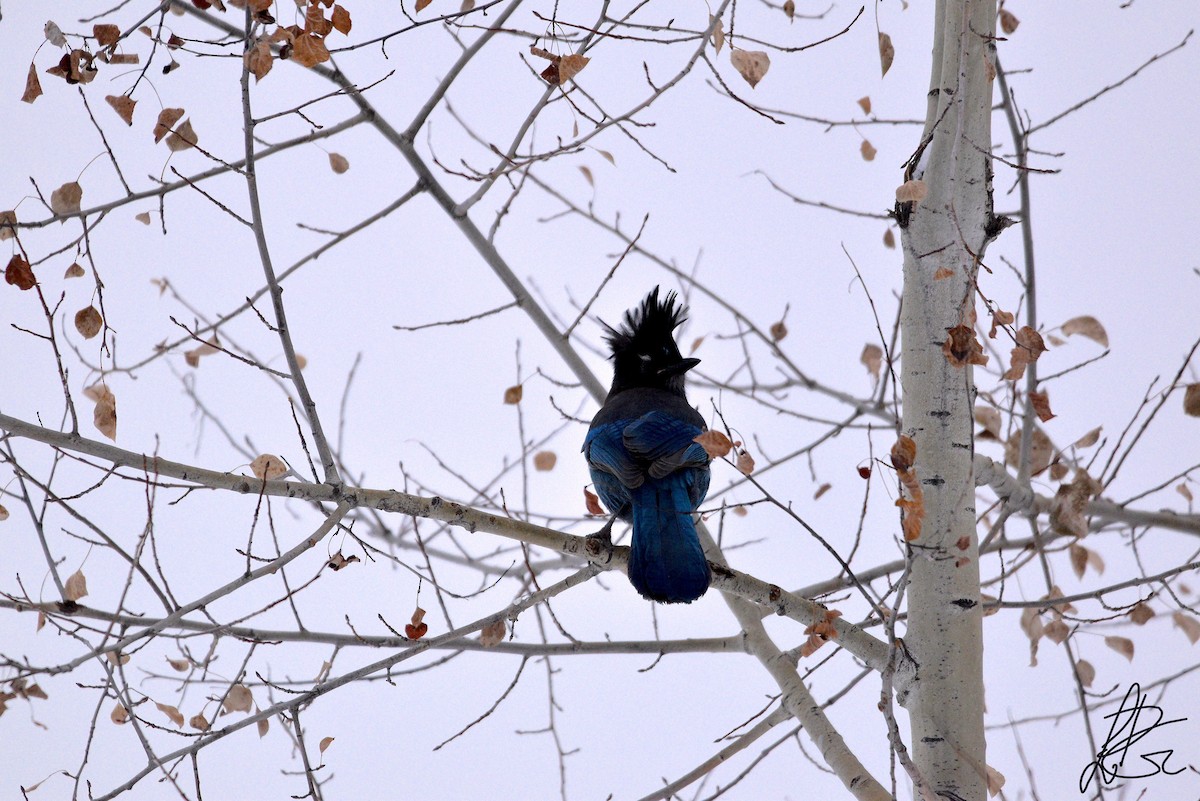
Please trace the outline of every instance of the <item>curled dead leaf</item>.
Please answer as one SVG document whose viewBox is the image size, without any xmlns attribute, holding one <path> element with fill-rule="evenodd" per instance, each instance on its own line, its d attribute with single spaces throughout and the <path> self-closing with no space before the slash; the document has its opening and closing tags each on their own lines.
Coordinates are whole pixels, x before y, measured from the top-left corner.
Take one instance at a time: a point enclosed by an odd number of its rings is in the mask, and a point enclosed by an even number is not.
<svg viewBox="0 0 1200 801">
<path fill-rule="evenodd" d="M 860 362 L 866 367 L 873 378 L 878 379 L 880 378 L 884 353 L 881 347 L 872 343 L 868 343 L 864 347 L 860 357 Z"/>
<path fill-rule="evenodd" d="M 100 331 L 103 325 L 103 320 L 98 310 L 90 305 L 89 306 L 77 312 L 74 318 L 74 323 L 77 330 L 85 339 L 90 339 L 96 336 Z"/>
<path fill-rule="evenodd" d="M 1095 669 L 1088 660 L 1079 659 L 1076 664 L 1076 671 L 1081 684 L 1086 688 L 1091 687 L 1095 679 Z"/>
<path fill-rule="evenodd" d="M 895 48 L 889 35 L 880 31 L 878 35 L 878 46 L 881 68 L 881 77 L 885 77 L 893 62 L 895 54 Z"/>
<path fill-rule="evenodd" d="M 733 447 L 733 443 L 724 433 L 713 430 L 709 430 L 696 437 L 692 440 L 701 445 L 704 449 L 711 459 L 722 458 L 729 454 Z"/>
<path fill-rule="evenodd" d="M 182 714 L 176 707 L 156 702 L 156 707 L 162 712 L 178 727 L 183 727 L 184 723 L 184 718 Z"/>
<path fill-rule="evenodd" d="M 1105 644 L 1112 649 L 1126 658 L 1131 662 L 1134 656 L 1134 643 L 1128 638 L 1116 636 L 1107 636 L 1105 639 Z"/>
<path fill-rule="evenodd" d="M 74 572 L 67 580 L 64 587 L 64 600 L 71 602 L 75 602 L 88 594 L 86 579 L 81 569 Z"/>
<path fill-rule="evenodd" d="M 37 283 L 30 264 L 18 253 L 12 256 L 6 267 L 5 274 L 6 283 L 14 285 L 20 290 L 25 291 L 33 288 Z"/>
<path fill-rule="evenodd" d="M 507 633 L 506 624 L 504 618 L 499 618 L 486 626 L 481 630 L 480 641 L 484 647 L 492 647 L 502 642 Z"/>
<path fill-rule="evenodd" d="M 735 463 L 738 470 L 745 475 L 749 475 L 754 471 L 755 461 L 745 448 L 739 450 Z"/>
<path fill-rule="evenodd" d="M 1062 332 L 1069 336 L 1076 334 L 1084 336 L 1107 348 L 1109 344 L 1108 336 L 1104 327 L 1096 318 L 1089 315 L 1083 315 L 1068 320 L 1061 327 Z"/>
<path fill-rule="evenodd" d="M 253 706 L 253 698 L 251 690 L 244 685 L 239 683 L 232 686 L 226 696 L 222 706 L 225 713 L 238 712 L 249 712 Z"/>
<path fill-rule="evenodd" d="M 541 451 L 534 455 L 534 465 L 536 470 L 545 472 L 553 469 L 557 461 L 557 457 L 555 453 L 551 451 Z"/>
<path fill-rule="evenodd" d="M 54 214 L 63 215 L 78 213 L 81 207 L 82 188 L 78 182 L 68 182 L 53 191 L 51 195 L 50 206 Z"/>
<path fill-rule="evenodd" d="M 1174 625 L 1182 630 L 1188 639 L 1190 644 L 1194 644 L 1200 640 L 1200 621 L 1181 611 L 1178 611 L 1173 614 L 1172 618 Z"/>
<path fill-rule="evenodd" d="M 768 54 L 762 51 L 749 51 L 738 49 L 731 51 L 730 61 L 734 67 L 753 89 L 762 79 L 770 68 L 770 60 Z"/>
<path fill-rule="evenodd" d="M 329 155 L 330 166 L 335 174 L 343 174 L 348 171 L 350 166 L 348 160 L 342 155 L 338 153 L 332 152 Z"/>
<path fill-rule="evenodd" d="M 134 109 L 137 101 L 125 95 L 108 95 L 105 100 L 128 126 L 132 126 Z"/>
<path fill-rule="evenodd" d="M 508 405 L 515 405 L 521 402 L 523 395 L 523 385 L 514 385 L 505 390 L 503 398 L 504 403 Z"/>
<path fill-rule="evenodd" d="M 985 365 L 989 359 L 983 352 L 982 346 L 976 337 L 973 328 L 960 324 L 948 330 L 947 338 L 943 344 L 943 351 L 950 364 L 957 368 L 970 364 Z"/>
<path fill-rule="evenodd" d="M 1188 384 L 1185 389 L 1183 401 L 1183 407 L 1186 415 L 1200 417 L 1200 383 Z"/>
<path fill-rule="evenodd" d="M 860 146 L 860 153 L 864 161 L 873 161 L 877 153 L 876 148 L 871 144 L 869 140 L 864 139 Z"/>
<path fill-rule="evenodd" d="M 262 454 L 253 460 L 250 466 L 253 474 L 261 480 L 272 480 L 280 477 L 288 473 L 290 469 L 281 458 L 272 454 Z"/>
<path fill-rule="evenodd" d="M 154 127 L 154 139 L 156 143 L 160 142 L 171 130 L 174 126 L 183 116 L 186 111 L 182 108 L 164 108 L 159 114 Z"/>
<path fill-rule="evenodd" d="M 27 75 L 24 91 L 21 97 L 22 102 L 33 103 L 43 92 L 37 73 L 35 65 L 31 62 Z"/>
<path fill-rule="evenodd" d="M 924 181 L 919 179 L 911 179 L 899 186 L 896 190 L 896 200 L 899 202 L 909 202 L 918 203 L 928 195 L 928 188 Z"/>
<path fill-rule="evenodd" d="M 584 487 L 585 504 L 588 514 L 593 515 L 602 516 L 606 514 L 605 510 L 601 506 L 597 495 Z"/>
</svg>

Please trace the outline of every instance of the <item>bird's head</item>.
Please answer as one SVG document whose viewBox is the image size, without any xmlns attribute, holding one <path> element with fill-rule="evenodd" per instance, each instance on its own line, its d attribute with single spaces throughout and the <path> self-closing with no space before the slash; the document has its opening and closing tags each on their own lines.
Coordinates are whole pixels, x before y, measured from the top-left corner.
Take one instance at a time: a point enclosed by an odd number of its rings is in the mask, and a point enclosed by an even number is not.
<svg viewBox="0 0 1200 801">
<path fill-rule="evenodd" d="M 659 288 L 655 287 L 639 306 L 626 312 L 620 329 L 605 326 L 614 364 L 614 379 L 610 394 L 637 387 L 659 388 L 684 396 L 685 373 L 699 364 L 699 359 L 682 357 L 672 333 L 686 318 L 686 308 L 677 304 L 677 294 L 669 291 L 663 299 L 659 300 Z"/>
</svg>

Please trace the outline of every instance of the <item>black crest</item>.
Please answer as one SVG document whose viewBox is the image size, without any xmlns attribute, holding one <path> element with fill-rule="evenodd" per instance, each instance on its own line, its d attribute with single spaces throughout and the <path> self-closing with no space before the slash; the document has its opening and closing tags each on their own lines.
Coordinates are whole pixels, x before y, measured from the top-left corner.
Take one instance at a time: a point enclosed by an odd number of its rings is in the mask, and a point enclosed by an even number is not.
<svg viewBox="0 0 1200 801">
<path fill-rule="evenodd" d="M 686 320 L 687 309 L 678 303 L 677 293 L 669 291 L 663 299 L 659 300 L 659 287 L 655 286 L 638 307 L 626 311 L 622 325 L 619 330 L 605 324 L 608 330 L 606 339 L 614 356 L 624 351 L 640 351 L 650 352 L 651 349 L 661 347 L 664 342 L 674 343 L 673 331 Z"/>
</svg>

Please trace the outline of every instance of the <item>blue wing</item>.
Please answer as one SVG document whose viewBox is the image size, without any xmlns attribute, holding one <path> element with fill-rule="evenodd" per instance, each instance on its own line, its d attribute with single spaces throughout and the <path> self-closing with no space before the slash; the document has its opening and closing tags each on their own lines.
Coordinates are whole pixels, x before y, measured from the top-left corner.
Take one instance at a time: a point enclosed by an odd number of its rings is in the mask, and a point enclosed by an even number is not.
<svg viewBox="0 0 1200 801">
<path fill-rule="evenodd" d="M 657 480 L 678 472 L 683 480 L 694 510 L 707 494 L 710 477 L 708 466 L 710 459 L 702 447 L 693 441 L 704 429 L 663 411 L 652 411 L 633 421 L 621 420 L 599 425 L 589 431 L 583 448 L 597 492 L 607 508 L 616 513 L 631 502 L 630 490 L 638 488 L 649 478 Z"/>
</svg>

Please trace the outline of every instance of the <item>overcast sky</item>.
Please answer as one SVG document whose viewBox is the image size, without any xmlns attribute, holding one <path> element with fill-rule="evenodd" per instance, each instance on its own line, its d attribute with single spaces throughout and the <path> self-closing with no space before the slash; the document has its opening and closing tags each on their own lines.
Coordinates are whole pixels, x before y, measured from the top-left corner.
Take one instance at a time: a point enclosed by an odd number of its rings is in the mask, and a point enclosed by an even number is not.
<svg viewBox="0 0 1200 801">
<path fill-rule="evenodd" d="M 645 113 L 635 142 L 612 129 L 535 173 L 557 191 L 632 234 L 649 214 L 640 244 L 766 328 L 787 314 L 785 350 L 814 380 L 859 397 L 873 390 L 858 354 L 878 335 L 846 248 L 890 332 L 901 282 L 900 251 L 883 245 L 888 221 L 798 205 L 771 188 L 768 177 L 796 196 L 870 214 L 885 214 L 920 129 L 928 85 L 932 3 L 883 2 L 876 15 L 897 49 L 893 68 L 881 79 L 873 8 L 843 37 L 800 54 L 773 54 L 768 75 L 751 91 L 721 54 L 714 60 L 729 87 L 765 108 L 862 125 L 833 127 L 781 115 L 779 125 L 720 94 L 702 65 Z M 596 408 L 559 358 L 521 311 L 510 310 L 466 326 L 409 332 L 394 329 L 475 315 L 512 297 L 429 197 L 420 197 L 293 276 L 284 294 L 307 380 L 357 482 L 469 500 L 520 452 L 517 413 L 501 399 L 521 373 L 524 434 L 559 456 L 554 471 L 530 475 L 527 503 L 532 520 L 584 534 L 582 423 L 565 421 L 555 407 L 587 420 Z M 1099 318 L 1112 345 L 1107 358 L 1047 385 L 1057 417 L 1046 430 L 1062 446 L 1100 425 L 1110 449 L 1156 377 L 1169 382 L 1199 333 L 1197 42 L 1193 41 L 1122 86 L 1036 135 L 1033 188 L 1039 323 L 1046 333 L 1079 314 Z M 487 710 L 514 678 L 519 658 L 467 653 L 434 670 L 348 689 L 315 704 L 304 717 L 312 739 L 337 738 L 325 755 L 331 798 L 551 798 L 560 792 L 556 745 L 545 729 L 549 713 L 547 666 L 530 661 L 516 689 L 486 722 L 436 753 L 430 749 Z M 556 657 L 555 717 L 570 798 L 637 798 L 700 763 L 778 690 L 751 656 L 719 653 L 648 656 Z M 138 363 L 196 318 L 233 309 L 264 280 L 250 232 L 194 190 L 168 197 L 164 238 L 156 200 L 121 206 L 90 234 L 121 367 Z M 90 31 L 94 2 L 6 3 L 0 23 L 0 206 L 28 222 L 49 214 L 32 195 L 78 179 L 86 208 L 125 194 L 75 88 L 45 73 L 59 55 L 42 37 L 47 18 L 69 33 Z M 228 471 L 247 462 L 196 403 L 217 416 L 235 442 L 305 464 L 285 397 L 267 375 L 217 355 L 193 371 L 179 353 L 107 380 L 120 402 L 119 447 Z M 1055 116 L 1183 41 L 1200 18 L 1195 3 L 1009 2 L 1020 24 L 998 52 L 1022 110 L 1035 125 Z M 378 211 L 413 186 L 412 170 L 366 125 L 261 163 L 267 236 L 280 270 L 344 229 Z M 180 53 L 169 76 L 154 63 L 130 128 L 103 101 L 133 84 L 136 67 L 105 67 L 84 92 L 134 192 L 211 166 L 201 153 L 154 147 L 150 133 L 160 105 L 185 108 L 204 149 L 232 161 L 241 151 L 239 61 Z M 515 274 L 568 323 L 603 280 L 625 245 L 527 185 L 505 215 L 495 243 Z M 463 130 L 506 148 L 545 86 L 526 67 L 528 39 L 497 37 L 462 74 L 416 141 L 448 171 L 490 167 L 497 159 Z M 96 698 L 74 687 L 103 675 L 95 669 L 42 682 L 50 698 L 32 707 L 39 728 L 19 705 L 0 718 L 0 795 L 78 766 Z M 887 450 L 893 433 L 850 431 L 763 479 L 845 555 L 852 548 L 865 486 L 856 469 Z M 656 284 L 683 289 L 693 305 L 683 350 L 700 337 L 701 376 L 746 383 L 736 322 L 711 299 L 636 253 L 624 261 L 577 331 L 589 365 L 607 383 L 597 317 L 612 323 Z M 240 572 L 254 498 L 193 498 L 155 513 L 175 596 L 191 600 Z M 612 573 L 560 599 L 554 613 L 575 638 L 596 640 L 728 636 L 738 628 L 715 592 L 691 606 L 652 609 Z M 1036 669 L 1014 611 L 985 619 L 988 724 L 1073 709 L 1072 682 L 1061 648 L 1043 641 Z M 461 50 L 445 30 L 432 25 L 378 46 L 337 55 L 338 65 L 368 96 L 397 129 L 406 126 Z M 387 634 L 376 614 L 402 626 L 416 601 L 416 579 L 382 561 L 326 574 L 300 601 L 310 630 Z M 1144 629 L 1095 625 L 1072 642 L 1098 670 L 1097 691 L 1150 683 L 1198 661 L 1164 605 Z M 784 515 L 759 505 L 721 531 L 733 566 L 789 588 L 837 575 L 834 562 Z M 304 792 L 289 742 L 276 723 L 262 742 L 247 730 L 206 750 L 206 797 L 271 797 Z M 675 73 L 694 47 L 607 40 L 576 83 L 614 114 Z M 45 344 L 7 325 L 0 332 L 0 412 L 55 428 L 63 412 L 57 373 Z M 1161 483 L 1198 461 L 1200 425 L 1172 399 L 1107 494 L 1119 502 Z M 829 430 L 701 385 L 690 396 L 709 420 L 717 402 L 763 465 Z M 1041 798 L 1070 798 L 1089 755 L 1078 716 L 1019 729 Z M 731 792 L 730 798 L 829 798 L 841 785 L 786 743 Z M 55 597 L 28 516 L 6 498 L 0 590 Z M 794 47 L 842 31 L 859 6 L 834 4 L 821 19 L 787 22 L 781 11 L 742 1 L 736 31 Z M 873 774 L 886 782 L 888 763 L 872 674 L 830 713 Z M 1178 749 L 1175 767 L 1200 763 L 1200 681 L 1192 674 L 1174 683 L 1160 702 L 1169 717 L 1189 717 L 1155 746 Z M 103 707 L 90 768 L 97 794 L 120 784 L 143 763 L 129 727 L 114 732 Z M 76 657 L 79 646 L 5 610 L 0 616 L 3 649 L 46 665 Z M 990 250 L 982 290 L 1003 308 L 1020 313 L 1020 228 L 1010 228 Z M 252 93 L 259 118 L 328 92 L 331 84 L 280 63 Z M 896 558 L 893 487 L 877 475 L 856 568 Z M 145 526 L 144 488 L 132 483 L 92 496 L 93 513 L 129 546 Z M 329 647 L 261 648 L 253 668 L 276 680 L 312 680 Z M 51 298 L 65 291 L 68 316 L 91 301 L 92 283 L 58 278 L 75 257 L 71 249 L 37 268 Z M 990 730 L 988 762 L 1007 776 L 1009 799 L 1030 791 L 1010 730 Z M 1155 531 L 1138 548 L 1148 575 L 1188 560 L 1195 541 Z M 87 563 L 92 606 L 116 607 L 123 569 L 98 549 Z M 221 332 L 282 370 L 278 340 L 251 314 Z M 402 25 L 393 5 L 349 2 L 355 44 Z M 546 150 L 588 124 L 558 102 L 531 129 L 534 150 Z M 652 3 L 643 20 L 696 30 L 708 21 L 704 2 Z M 1088 540 L 1106 559 L 1105 583 L 1139 575 L 1126 539 Z M 1077 335 L 1042 357 L 1043 376 L 1099 355 L 1104 348 Z M 90 383 L 99 348 L 66 331 L 73 393 Z M 777 404 L 822 419 L 844 419 L 847 408 L 818 394 L 792 391 Z M 2 318 L 33 330 L 44 323 L 30 296 L 1 286 Z M 310 509 L 274 504 L 280 541 L 294 543 L 316 527 Z M 845 653 L 812 679 L 818 700 L 840 690 L 859 669 Z M 450 606 L 456 624 L 504 606 L 515 589 L 506 587 Z M 39 258 L 72 240 L 79 230 L 57 224 L 22 236 Z M 343 97 L 306 108 L 308 120 L 331 127 L 356 113 Z M 485 232 L 512 193 L 502 181 L 470 213 Z M 258 128 L 267 143 L 306 134 L 310 123 L 291 114 Z M 706 791 L 729 783 L 787 722 L 711 777 Z M 244 215 L 244 183 L 222 176 L 203 188 Z M 89 555 L 54 522 L 55 552 L 70 573 Z M 1195 775 L 1146 779 L 1147 797 L 1182 797 Z M 1017 210 L 1011 169 L 997 168 L 995 210 Z M 1054 578 L 1068 594 L 1097 586 L 1094 573 L 1078 582 L 1060 552 Z M 536 31 L 555 4 L 527 2 L 511 26 Z M 1172 481 L 1138 508 L 1188 510 Z M 1005 597 L 1039 598 L 1041 575 L 1009 580 Z M 440 578 L 458 593 L 478 590 L 476 574 L 448 568 Z M 32 58 L 46 93 L 31 105 L 19 101 Z M 168 18 L 182 38 L 210 38 L 212 31 L 192 18 Z M 525 506 L 520 470 L 499 480 L 513 509 Z M 783 649 L 805 639 L 793 622 L 768 621 Z M 16 442 L 17 455 L 45 473 L 51 462 L 32 442 Z M 558 4 L 563 19 L 591 25 L 595 4 Z M 349 648 L 335 661 L 335 675 L 381 655 Z M 1103 646 L 1109 632 L 1135 639 L 1132 663 Z M 129 668 L 170 674 L 159 645 Z M 160 700 L 176 698 L 174 684 L 151 678 L 134 685 Z M 434 634 L 448 627 L 428 588 L 421 597 Z M 539 620 L 526 611 L 513 641 L 538 642 Z M 153 6 L 139 1 L 110 16 L 126 28 Z M 231 644 L 216 669 L 235 674 L 246 647 Z M 451 194 L 466 199 L 478 185 L 442 171 Z M 254 620 L 265 628 L 296 625 L 283 607 Z M 31 798 L 66 798 L 69 780 L 55 778 Z M 996 113 L 993 133 L 1001 155 L 1012 155 L 1003 115 Z M 511 543 L 459 537 L 476 557 Z M 164 798 L 165 787 L 148 777 L 128 797 Z M 257 608 L 246 598 L 213 613 L 228 619 Z M 98 474 L 80 469 L 61 488 L 86 489 Z M 760 352 L 756 378 L 768 384 L 780 375 Z M 737 479 L 718 464 L 711 497 Z M 335 175 L 325 150 L 344 155 L 351 169 Z M 870 124 L 856 101 L 869 96 L 872 116 L 899 124 Z M 721 496 L 733 502 L 759 497 L 743 485 Z M 128 49 L 148 56 L 150 40 L 135 35 Z M 198 709 L 202 694 L 193 689 L 179 708 Z M 1000 390 L 995 377 L 978 376 L 980 390 Z M 980 451 L 1000 460 L 1002 448 L 981 442 Z M 869 163 L 860 154 L 864 137 L 877 152 Z M 436 0 L 425 14 L 459 5 Z M 802 15 L 826 10 L 805 0 Z"/>
</svg>

